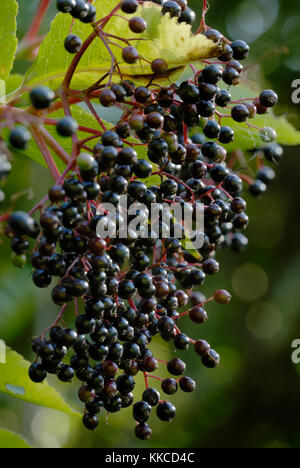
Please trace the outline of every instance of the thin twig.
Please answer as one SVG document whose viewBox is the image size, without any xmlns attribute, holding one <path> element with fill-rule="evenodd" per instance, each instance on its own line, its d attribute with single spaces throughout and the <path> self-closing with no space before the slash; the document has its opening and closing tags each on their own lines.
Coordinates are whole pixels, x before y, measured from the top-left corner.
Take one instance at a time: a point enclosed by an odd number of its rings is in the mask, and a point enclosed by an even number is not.
<svg viewBox="0 0 300 468">
<path fill-rule="evenodd" d="M 39 31 L 44 18 L 48 9 L 51 0 L 41 0 L 38 8 L 31 25 L 27 33 L 23 39 L 24 42 L 28 42 L 32 41 L 37 38 L 36 37 Z"/>
<path fill-rule="evenodd" d="M 36 143 L 39 148 L 44 160 L 46 163 L 55 181 L 59 180 L 60 176 L 60 174 L 57 167 L 47 146 L 38 128 L 37 128 L 33 125 L 31 125 L 31 132 Z"/>
</svg>

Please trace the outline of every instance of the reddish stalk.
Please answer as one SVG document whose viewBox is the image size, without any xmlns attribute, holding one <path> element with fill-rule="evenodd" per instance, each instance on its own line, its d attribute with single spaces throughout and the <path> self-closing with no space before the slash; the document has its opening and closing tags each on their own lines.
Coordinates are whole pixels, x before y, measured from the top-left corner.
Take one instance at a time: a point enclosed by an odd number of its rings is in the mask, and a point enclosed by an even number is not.
<svg viewBox="0 0 300 468">
<path fill-rule="evenodd" d="M 8 221 L 8 220 L 10 216 L 7 212 L 6 214 L 1 215 L 0 218 L 0 223 Z"/>
<path fill-rule="evenodd" d="M 154 375 L 148 374 L 147 373 L 145 374 L 147 378 L 152 378 L 157 380 L 161 382 L 163 381 L 163 379 Z"/>
<path fill-rule="evenodd" d="M 131 308 L 133 308 L 136 312 L 137 309 L 135 304 L 133 300 L 134 299 L 129 299 L 128 302 Z"/>
<path fill-rule="evenodd" d="M 115 64 L 116 66 L 118 71 L 121 77 L 122 77 L 121 71 L 118 65 L 118 63 L 113 53 L 108 44 L 108 41 L 106 41 L 104 33 L 103 34 L 102 30 L 98 29 L 97 32 L 97 33 L 99 37 L 102 41 L 106 48 L 108 52 L 111 57 L 111 67 L 109 81 L 109 85 L 111 82 L 112 76 L 113 74 Z"/>
<path fill-rule="evenodd" d="M 187 143 L 188 139 L 188 128 L 186 124 L 183 124 L 184 140 L 185 143 Z"/>
<path fill-rule="evenodd" d="M 90 45 L 94 40 L 97 36 L 97 32 L 95 29 L 92 34 L 86 39 L 78 53 L 77 53 L 72 61 L 68 70 L 65 76 L 65 78 L 62 84 L 62 89 L 67 90 L 70 86 L 71 81 L 78 65 L 82 57 Z"/>
<path fill-rule="evenodd" d="M 73 168 L 76 162 L 76 161 L 74 158 L 68 165 L 60 177 L 56 182 L 59 185 L 61 185 L 69 171 Z M 48 200 L 49 198 L 47 194 L 41 201 L 30 210 L 28 214 L 32 215 L 34 213 L 39 209 L 44 206 L 44 205 Z"/>
<path fill-rule="evenodd" d="M 70 158 L 68 154 L 57 142 L 49 133 L 43 126 L 39 130 L 40 132 L 43 136 L 48 145 L 57 155 L 61 160 L 63 162 L 67 165 L 70 161 Z"/>
<path fill-rule="evenodd" d="M 143 372 L 145 383 L 146 389 L 148 389 L 149 388 L 148 377 L 146 373 L 147 372 Z"/>
<path fill-rule="evenodd" d="M 101 119 L 94 108 L 92 104 L 87 97 L 86 97 L 84 101 L 87 106 L 99 124 L 104 131 L 108 130 L 107 129 L 103 123 Z"/>
<path fill-rule="evenodd" d="M 205 32 L 207 30 L 206 21 L 206 14 L 208 10 L 209 6 L 208 7 L 208 2 L 207 0 L 203 0 L 203 4 L 201 20 L 200 25 L 196 33 L 197 34 L 201 33 L 204 29 Z"/>
<path fill-rule="evenodd" d="M 77 318 L 79 314 L 78 298 L 74 298 L 75 315 Z"/>
<path fill-rule="evenodd" d="M 175 181 L 181 184 L 190 192 L 192 199 L 193 204 L 195 201 L 195 196 L 193 190 L 188 186 L 181 180 L 174 176 L 162 171 L 160 171 L 152 173 L 152 175 L 159 175 L 166 176 L 166 177 Z"/>
<path fill-rule="evenodd" d="M 41 339 L 43 339 L 49 330 L 53 327 L 57 325 L 62 321 L 64 313 L 67 307 L 67 304 L 64 304 L 57 317 L 53 323 L 46 329 L 44 330 L 40 336 Z"/>
<path fill-rule="evenodd" d="M 190 312 L 191 311 L 196 308 L 201 307 L 202 307 L 210 302 L 214 301 L 214 297 L 210 297 L 210 298 L 200 304 L 197 305 L 180 314 L 177 318 L 180 318 L 189 314 Z"/>
<path fill-rule="evenodd" d="M 42 23 L 47 12 L 51 0 L 41 0 L 34 18 L 29 29 L 27 33 L 24 37 L 23 40 L 24 42 L 33 41 L 36 37 L 40 29 Z"/>
<path fill-rule="evenodd" d="M 60 174 L 57 167 L 47 146 L 41 134 L 37 128 L 32 125 L 31 126 L 31 131 L 34 139 L 37 145 L 38 146 L 43 157 L 51 174 L 55 181 L 58 181 L 60 177 Z"/>
<path fill-rule="evenodd" d="M 248 175 L 239 173 L 239 177 L 249 185 L 253 185 L 254 184 L 254 180 L 250 177 Z"/>
</svg>

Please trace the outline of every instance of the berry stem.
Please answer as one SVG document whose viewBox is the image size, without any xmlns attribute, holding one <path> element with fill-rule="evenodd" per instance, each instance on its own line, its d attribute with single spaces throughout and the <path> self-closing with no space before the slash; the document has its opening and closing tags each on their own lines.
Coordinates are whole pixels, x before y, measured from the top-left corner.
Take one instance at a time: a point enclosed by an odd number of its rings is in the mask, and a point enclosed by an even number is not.
<svg viewBox="0 0 300 468">
<path fill-rule="evenodd" d="M 117 13 L 121 6 L 122 2 L 121 0 L 116 6 L 110 13 L 110 14 L 100 20 L 97 24 L 101 24 L 101 27 L 104 28 L 105 26 L 115 13 Z"/>
<path fill-rule="evenodd" d="M 188 140 L 188 128 L 186 124 L 183 124 L 183 129 L 184 139 L 184 143 L 186 144 Z"/>
<path fill-rule="evenodd" d="M 153 172 L 152 175 L 157 175 L 166 176 L 166 177 L 175 181 L 178 183 L 183 185 L 190 193 L 191 194 L 193 203 L 195 203 L 195 198 L 193 190 L 188 186 L 180 179 L 174 176 L 163 171 L 159 171 L 157 172 Z"/>
<path fill-rule="evenodd" d="M 53 327 L 54 327 L 60 323 L 63 318 L 64 313 L 67 307 L 67 304 L 64 304 L 55 320 L 48 328 L 44 330 L 40 336 L 41 339 L 43 339 L 49 330 Z"/>
<path fill-rule="evenodd" d="M 77 298 L 74 298 L 75 315 L 77 317 L 79 315 L 79 311 L 78 300 Z"/>
<path fill-rule="evenodd" d="M 106 41 L 104 33 L 102 30 L 98 28 L 97 30 L 97 34 L 102 41 L 111 57 L 111 67 L 110 72 L 109 83 L 107 84 L 111 84 L 112 77 L 114 70 L 114 69 L 115 64 L 120 75 L 121 76 L 122 76 L 121 73 L 118 63 L 111 49 L 108 44 L 108 41 Z"/>
<path fill-rule="evenodd" d="M 146 372 L 143 372 L 145 383 L 146 389 L 150 388 L 149 387 L 148 378 L 148 376 Z"/>
<path fill-rule="evenodd" d="M 34 139 L 36 143 L 39 148 L 42 155 L 51 173 L 51 174 L 55 181 L 58 181 L 60 177 L 60 174 L 57 167 L 47 146 L 39 130 L 33 125 L 31 125 L 31 131 Z"/>
<path fill-rule="evenodd" d="M 137 309 L 135 304 L 133 300 L 134 299 L 129 299 L 128 302 L 131 308 L 132 307 L 136 312 Z"/>
<path fill-rule="evenodd" d="M 152 378 L 157 380 L 161 382 L 163 381 L 163 379 L 157 376 L 146 373 L 145 372 L 145 376 L 148 378 Z"/>
<path fill-rule="evenodd" d="M 253 185 L 254 181 L 252 178 L 245 174 L 243 174 L 239 173 L 239 177 L 243 180 L 249 185 Z"/>
<path fill-rule="evenodd" d="M 39 128 L 40 132 L 43 136 L 48 145 L 57 155 L 61 160 L 63 162 L 67 165 L 70 161 L 70 158 L 68 154 L 57 142 L 49 133 L 44 127 Z"/>
<path fill-rule="evenodd" d="M 65 170 L 64 171 L 56 182 L 60 186 L 63 182 L 66 176 L 73 167 L 75 166 L 76 160 L 73 158 L 69 163 Z M 44 205 L 48 200 L 49 198 L 47 194 L 41 201 L 30 210 L 28 214 L 31 215 L 37 211 L 39 209 L 44 206 Z"/>
<path fill-rule="evenodd" d="M 92 34 L 86 39 L 78 53 L 77 53 L 72 61 L 63 81 L 62 85 L 62 89 L 64 90 L 68 90 L 70 86 L 71 81 L 79 63 L 82 57 L 90 45 L 94 40 L 97 36 L 97 32 L 95 29 Z"/>
<path fill-rule="evenodd" d="M 204 29 L 205 32 L 207 30 L 206 21 L 206 14 L 209 8 L 207 0 L 203 0 L 203 5 L 201 19 L 200 25 L 196 33 L 197 34 L 201 33 Z"/>
<path fill-rule="evenodd" d="M 179 315 L 177 318 L 180 318 L 187 315 L 194 309 L 202 307 L 210 302 L 214 301 L 214 297 L 210 297 L 210 298 L 195 306 L 180 314 Z"/>
<path fill-rule="evenodd" d="M 85 102 L 87 106 L 97 121 L 103 130 L 106 131 L 107 129 L 102 121 L 102 120 L 97 113 L 92 104 L 88 98 L 85 98 L 84 102 Z"/>
</svg>

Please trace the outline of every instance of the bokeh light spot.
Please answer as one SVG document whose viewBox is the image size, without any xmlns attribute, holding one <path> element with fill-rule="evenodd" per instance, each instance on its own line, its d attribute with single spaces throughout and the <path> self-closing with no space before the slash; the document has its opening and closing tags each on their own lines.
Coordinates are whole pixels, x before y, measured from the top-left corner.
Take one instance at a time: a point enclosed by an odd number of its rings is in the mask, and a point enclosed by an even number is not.
<svg viewBox="0 0 300 468">
<path fill-rule="evenodd" d="M 264 295 L 267 292 L 269 283 L 268 277 L 266 273 L 262 267 L 252 264 L 245 264 L 235 270 L 232 280 L 234 292 L 237 297 L 245 301 L 253 301 L 258 299 Z"/>
<path fill-rule="evenodd" d="M 251 43 L 253 42 L 270 28 L 275 21 L 278 15 L 279 8 L 277 0 L 248 0 L 241 3 L 233 14 L 229 15 L 227 21 L 227 27 L 228 33 L 235 39 L 239 39 L 241 36 L 245 40 Z"/>
<path fill-rule="evenodd" d="M 46 409 L 40 409 L 35 415 L 31 423 L 31 430 L 34 437 L 37 445 L 42 448 L 58 448 L 62 447 L 67 440 L 69 435 L 70 427 L 70 418 L 66 415 L 62 413 Z"/>
<path fill-rule="evenodd" d="M 262 339 L 269 339 L 275 336 L 280 330 L 283 322 L 282 317 L 280 310 L 274 304 L 266 302 L 262 302 L 254 305 L 250 309 L 247 314 L 246 319 L 247 327 L 251 334 L 257 338 Z"/>
</svg>

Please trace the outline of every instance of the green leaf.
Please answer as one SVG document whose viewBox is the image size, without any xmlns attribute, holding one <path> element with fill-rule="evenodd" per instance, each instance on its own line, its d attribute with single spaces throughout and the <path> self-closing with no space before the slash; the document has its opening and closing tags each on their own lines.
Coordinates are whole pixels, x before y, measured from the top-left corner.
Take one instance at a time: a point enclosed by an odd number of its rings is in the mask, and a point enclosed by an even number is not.
<svg viewBox="0 0 300 468">
<path fill-rule="evenodd" d="M 8 77 L 5 84 L 6 84 L 6 96 L 7 100 L 12 96 L 9 96 L 19 89 L 20 88 L 24 80 L 24 76 L 19 74 L 13 74 L 13 73 L 8 76 Z"/>
<path fill-rule="evenodd" d="M 4 429 L 0 429 L 0 449 L 17 448 L 23 449 L 28 448 L 32 448 L 25 439 L 21 436 L 11 431 L 6 430 Z"/>
<path fill-rule="evenodd" d="M 222 126 L 230 126 L 235 132 L 235 140 L 230 144 L 223 145 L 227 151 L 229 153 L 239 149 L 247 151 L 267 145 L 261 140 L 259 128 L 267 127 L 271 127 L 277 132 L 277 143 L 284 145 L 300 145 L 300 133 L 288 120 L 285 116 L 276 116 L 271 108 L 269 113 L 264 115 L 257 115 L 253 118 L 249 119 L 248 123 L 258 128 L 250 127 L 245 123 L 238 123 L 228 116 L 221 119 Z M 256 85 L 249 84 L 247 85 L 242 85 L 231 88 L 232 100 L 237 101 L 241 99 L 254 98 L 259 95 L 260 91 Z M 216 108 L 222 114 L 230 114 L 230 109 Z M 184 78 L 184 79 L 188 79 L 191 77 L 191 73 L 186 72 Z M 198 132 L 199 128 L 193 129 L 192 134 Z M 203 68 L 200 66 L 196 68 Z"/>
<path fill-rule="evenodd" d="M 5 104 L 6 100 L 5 101 L 6 90 L 5 81 L 0 79 L 0 104 Z"/>
<path fill-rule="evenodd" d="M 184 23 L 179 24 L 176 18 L 170 18 L 169 14 L 162 16 L 160 7 L 150 2 L 145 2 L 139 9 L 137 14 L 141 14 L 147 22 L 148 26 L 145 32 L 139 35 L 131 32 L 127 21 L 117 16 L 112 17 L 104 32 L 126 39 L 137 39 L 129 43 L 137 48 L 141 56 L 149 61 L 140 61 L 134 65 L 127 65 L 121 58 L 122 51 L 120 44 L 123 48 L 127 44 L 115 38 L 110 39 L 119 46 L 110 44 L 111 50 L 119 63 L 122 75 L 134 77 L 136 82 L 139 77 L 143 81 L 148 81 L 152 73 L 150 63 L 157 58 L 163 58 L 167 61 L 170 70 L 182 71 L 188 63 L 202 59 L 217 56 L 221 50 L 219 45 L 208 39 L 203 35 L 192 35 L 191 26 Z M 64 48 L 64 39 L 69 33 L 73 21 L 70 15 L 62 14 L 57 15 L 52 23 L 50 32 L 41 45 L 38 56 L 27 75 L 27 84 L 31 86 L 40 83 L 45 83 L 54 88 L 60 85 L 73 58 Z M 96 38 L 82 57 L 71 84 L 72 88 L 79 89 L 90 86 L 111 69 L 111 55 L 100 38 Z M 93 3 L 97 9 L 97 19 L 105 17 L 119 4 L 119 0 L 97 0 Z M 76 20 L 72 28 L 72 33 L 77 34 L 83 41 L 93 32 L 90 26 Z M 169 84 L 168 77 L 162 80 Z M 127 17 L 127 15 L 119 11 L 121 15 Z"/>
<path fill-rule="evenodd" d="M 300 144 L 300 132 L 295 129 L 292 124 L 289 123 L 286 117 L 282 116 L 276 116 L 271 108 L 268 114 L 262 115 L 256 115 L 253 119 L 249 119 L 248 123 L 260 128 L 267 127 L 273 128 L 277 133 L 277 143 L 284 145 L 296 145 Z M 249 150 L 266 145 L 262 141 L 259 135 L 259 129 L 248 127 L 248 124 L 234 122 L 231 118 L 224 118 L 222 121 L 222 125 L 229 125 L 235 132 L 235 139 L 233 143 L 229 145 L 224 145 L 229 152 L 239 149 L 244 150 Z M 247 86 L 243 85 L 232 88 L 231 93 L 234 101 L 236 100 L 255 97 L 259 95 L 260 91 L 256 86 Z"/>
<path fill-rule="evenodd" d="M 18 5 L 16 0 L 1 0 L 0 5 L 0 16 L 1 20 L 0 25 L 0 40 L 2 45 L 1 49 L 0 60 L 0 79 L 6 80 L 12 68 L 14 60 L 16 50 L 17 46 L 16 29 L 16 18 L 18 10 Z"/>
<path fill-rule="evenodd" d="M 277 133 L 277 143 L 284 145 L 300 145 L 300 132 L 295 129 L 288 121 L 285 117 L 277 117 L 271 113 L 266 115 L 257 115 L 254 119 L 250 119 L 248 122 L 260 128 L 267 127 L 273 128 Z M 229 118 L 224 118 L 222 121 L 222 125 L 229 125 L 235 132 L 235 138 L 234 142 L 228 145 L 224 145 L 228 152 L 231 152 L 238 149 L 245 150 L 249 150 L 261 147 L 267 144 L 261 140 L 258 129 L 248 127 L 246 124 L 241 124 L 234 122 Z"/>
<path fill-rule="evenodd" d="M 6 364 L 0 364 L 0 392 L 33 404 L 61 411 L 73 416 L 78 416 L 79 414 L 68 405 L 60 393 L 46 382 L 39 384 L 34 383 L 29 379 L 28 370 L 30 363 L 23 358 L 20 354 L 7 347 L 6 350 Z"/>
</svg>

